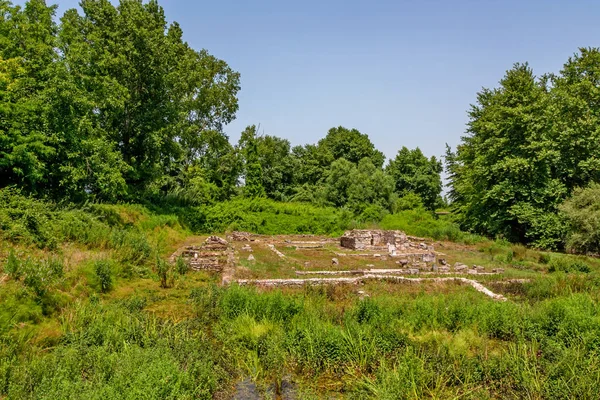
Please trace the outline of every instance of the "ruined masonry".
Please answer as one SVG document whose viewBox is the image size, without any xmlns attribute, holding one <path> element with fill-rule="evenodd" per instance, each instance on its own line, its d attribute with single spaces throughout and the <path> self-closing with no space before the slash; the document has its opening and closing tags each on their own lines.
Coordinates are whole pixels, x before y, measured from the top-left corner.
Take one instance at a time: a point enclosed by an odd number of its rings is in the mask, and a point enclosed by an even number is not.
<svg viewBox="0 0 600 400">
<path fill-rule="evenodd" d="M 395 230 L 356 230 L 346 231 L 340 239 L 340 244 L 342 247 L 354 250 L 386 251 L 390 257 L 402 257 L 397 263 L 405 266 L 409 264 L 416 266 L 419 263 L 426 263 L 422 267 L 428 268 L 427 264 L 436 263 L 436 254 L 432 245 L 428 245 L 420 239 L 407 236 L 404 232 Z"/>
<path fill-rule="evenodd" d="M 180 255 L 187 263 L 192 270 L 222 271 L 227 264 L 228 260 L 228 253 L 230 252 L 230 248 L 228 242 L 221 238 L 216 236 L 211 236 L 200 246 L 188 246 L 177 252 L 171 258 L 175 258 Z"/>
<path fill-rule="evenodd" d="M 408 243 L 408 237 L 403 232 L 399 231 L 369 230 L 356 230 L 346 231 L 340 240 L 341 246 L 347 248 L 355 250 L 365 250 L 380 249 L 389 245 L 393 245 L 399 248 Z"/>
</svg>

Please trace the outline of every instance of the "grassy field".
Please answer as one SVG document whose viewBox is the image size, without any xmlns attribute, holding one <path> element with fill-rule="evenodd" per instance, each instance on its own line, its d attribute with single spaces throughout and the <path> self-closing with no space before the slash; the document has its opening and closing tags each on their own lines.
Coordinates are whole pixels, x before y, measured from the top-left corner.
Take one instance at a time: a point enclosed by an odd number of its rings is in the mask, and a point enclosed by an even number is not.
<svg viewBox="0 0 600 400">
<path fill-rule="evenodd" d="M 152 213 L 140 206 L 92 206 L 87 210 L 47 210 L 38 203 L 27 205 L 27 213 L 18 213 L 19 206 L 0 214 L 1 240 L 0 249 L 0 398 L 22 399 L 53 398 L 178 398 L 232 398 L 240 381 L 250 381 L 265 398 L 291 390 L 297 398 L 395 399 L 400 398 L 531 398 L 596 398 L 600 377 L 600 259 L 542 252 L 502 242 L 462 236 L 451 242 L 442 234 L 432 241 L 450 264 L 458 262 L 506 269 L 503 274 L 472 277 L 509 300 L 497 302 L 462 284 L 437 282 L 403 283 L 368 281 L 361 285 L 309 286 L 298 288 L 264 289 L 233 285 L 222 287 L 220 274 L 180 271 L 164 263 L 171 253 L 183 245 L 201 243 L 206 236 L 196 236 L 174 215 Z M 330 236 L 262 236 L 255 242 L 233 242 L 238 266 L 233 278 L 295 278 L 297 271 L 374 268 L 398 268 L 393 259 L 370 256 L 339 256 L 340 249 Z M 324 241 L 321 248 L 301 249 L 293 241 Z M 286 256 L 282 259 L 266 245 L 272 244 Z M 252 254 L 240 248 L 245 244 L 252 246 Z M 331 265 L 333 256 L 339 259 L 339 265 Z"/>
</svg>

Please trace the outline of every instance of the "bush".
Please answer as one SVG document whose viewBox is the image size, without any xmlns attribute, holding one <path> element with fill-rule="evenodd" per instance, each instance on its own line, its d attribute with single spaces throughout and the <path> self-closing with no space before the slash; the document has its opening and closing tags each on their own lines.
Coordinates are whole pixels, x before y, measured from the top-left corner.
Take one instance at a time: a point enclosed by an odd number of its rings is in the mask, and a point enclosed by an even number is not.
<svg viewBox="0 0 600 400">
<path fill-rule="evenodd" d="M 575 190 L 571 198 L 566 200 L 560 207 L 561 214 L 566 221 L 568 226 L 566 244 L 567 250 L 579 253 L 589 253 L 600 254 L 600 184 L 595 183 L 586 188 Z"/>
<path fill-rule="evenodd" d="M 410 235 L 431 238 L 437 240 L 460 241 L 466 243 L 474 243 L 484 241 L 482 237 L 461 231 L 460 227 L 455 223 L 444 218 L 437 218 L 433 213 L 422 208 L 401 211 L 384 217 L 380 224 L 383 229 L 388 229 L 401 230 Z"/>
<path fill-rule="evenodd" d="M 106 293 L 110 291 L 113 287 L 113 279 L 112 262 L 109 260 L 98 260 L 94 262 L 94 270 L 100 289 L 101 293 Z"/>
<path fill-rule="evenodd" d="M 33 244 L 41 248 L 47 248 L 52 249 L 56 247 L 56 240 L 53 234 L 51 221 L 54 217 L 54 205 L 22 195 L 18 189 L 10 188 L 2 188 L 0 194 L 0 234 L 6 239 L 12 242 L 18 242 L 28 244 Z"/>
<path fill-rule="evenodd" d="M 207 208 L 194 207 L 187 210 L 183 213 L 183 220 L 189 228 L 197 232 L 209 233 L 233 230 L 239 230 L 262 234 L 339 234 L 348 227 L 350 223 L 347 212 L 329 207 L 319 207 L 303 203 L 283 203 L 263 198 L 237 198 L 232 200 L 219 203 Z"/>
<path fill-rule="evenodd" d="M 160 287 L 167 288 L 171 286 L 172 276 L 172 266 L 166 261 L 161 258 L 157 255 L 156 257 L 155 268 L 160 281 Z"/>
<path fill-rule="evenodd" d="M 19 260 L 15 254 L 13 249 L 11 249 L 8 255 L 6 263 L 4 268 L 4 272 L 8 274 L 11 279 L 18 280 L 21 276 L 22 273 L 21 268 L 21 264 Z"/>
<path fill-rule="evenodd" d="M 180 257 L 177 257 L 175 268 L 178 274 L 183 275 L 184 275 L 188 272 L 189 268 L 188 264 L 184 261 L 183 257 L 179 256 Z"/>
<path fill-rule="evenodd" d="M 567 273 L 578 272 L 587 273 L 591 272 L 591 268 L 584 262 L 580 260 L 575 259 L 575 260 L 567 258 L 555 257 L 549 262 L 548 272 L 558 272 L 558 271 Z"/>
</svg>

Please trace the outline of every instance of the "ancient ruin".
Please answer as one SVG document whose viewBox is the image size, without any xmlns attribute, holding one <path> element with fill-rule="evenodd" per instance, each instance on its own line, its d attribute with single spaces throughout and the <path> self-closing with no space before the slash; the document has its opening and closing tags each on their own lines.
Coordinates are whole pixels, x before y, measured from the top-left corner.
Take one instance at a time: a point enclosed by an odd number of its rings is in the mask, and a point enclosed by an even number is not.
<svg viewBox="0 0 600 400">
<path fill-rule="evenodd" d="M 344 234 L 340 239 L 340 245 L 343 247 L 354 250 L 361 250 L 380 249 L 388 247 L 390 245 L 400 248 L 408 242 L 407 235 L 400 231 L 384 230 L 361 230 L 355 229 L 344 233 Z"/>
<path fill-rule="evenodd" d="M 227 285 L 233 282 L 263 286 L 295 286 L 305 284 L 360 284 L 370 280 L 383 280 L 391 282 L 459 282 L 469 284 L 479 291 L 497 300 L 505 300 L 502 296 L 496 295 L 477 282 L 455 275 L 491 275 L 503 273 L 502 268 L 496 268 L 487 273 L 484 267 L 476 265 L 470 266 L 457 262 L 453 265 L 448 263 L 446 254 L 436 252 L 432 244 L 421 238 L 407 236 L 404 232 L 393 230 L 353 230 L 347 232 L 340 238 L 337 246 L 325 239 L 317 240 L 312 236 L 308 236 L 306 241 L 298 240 L 298 236 L 283 239 L 250 234 L 243 232 L 234 232 L 227 236 L 229 242 L 217 236 L 209 236 L 202 245 L 184 247 L 172 255 L 172 263 L 181 256 L 192 270 L 214 271 L 220 273 L 222 284 Z M 250 271 L 262 262 L 260 257 L 264 257 L 264 249 L 274 253 L 282 260 L 282 269 L 289 269 L 303 278 L 263 279 L 239 279 L 236 275 L 236 261 L 244 259 L 248 264 L 238 268 L 243 268 L 252 276 Z M 323 261 L 332 256 L 330 263 L 334 270 L 311 269 L 312 265 L 327 265 Z M 279 251 L 275 245 L 287 246 L 286 254 Z M 432 275 L 437 277 L 425 278 L 406 278 L 415 275 L 423 276 Z M 308 254 L 315 257 L 314 261 L 304 259 Z M 296 250 L 302 251 L 302 255 L 298 258 L 294 255 Z M 353 266 L 345 269 L 342 265 Z M 450 277 L 440 277 L 440 275 L 450 275 Z M 349 250 L 342 253 L 342 249 Z"/>
<path fill-rule="evenodd" d="M 174 259 L 181 256 L 185 262 L 189 265 L 190 269 L 195 270 L 222 271 L 228 261 L 228 254 L 230 250 L 228 242 L 221 238 L 216 236 L 211 236 L 200 246 L 187 246 L 175 253 L 171 258 Z"/>
<path fill-rule="evenodd" d="M 253 241 L 255 240 L 251 237 L 252 233 L 244 232 L 234 231 L 227 235 L 227 239 L 231 241 Z"/>
<path fill-rule="evenodd" d="M 343 254 L 337 253 L 337 255 L 364 256 L 370 256 L 386 260 L 388 256 L 402 258 L 395 263 L 405 266 L 410 266 L 428 269 L 434 266 L 438 257 L 433 246 L 425 243 L 423 239 L 407 236 L 404 232 L 395 230 L 355 230 L 344 232 L 344 234 L 340 239 L 340 246 L 352 250 L 375 251 L 386 251 L 387 255 L 383 256 L 382 254 L 378 253 L 371 254 L 367 253 L 355 253 Z"/>
</svg>

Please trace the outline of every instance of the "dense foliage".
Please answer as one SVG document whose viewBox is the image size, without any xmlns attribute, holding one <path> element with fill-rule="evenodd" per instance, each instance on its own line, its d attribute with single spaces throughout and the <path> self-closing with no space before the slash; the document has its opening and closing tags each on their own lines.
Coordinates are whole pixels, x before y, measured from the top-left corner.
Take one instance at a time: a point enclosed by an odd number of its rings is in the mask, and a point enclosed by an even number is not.
<svg viewBox="0 0 600 400">
<path fill-rule="evenodd" d="M 182 39 L 182 31 L 176 23 L 168 24 L 162 9 L 154 0 L 144 4 L 140 1 L 124 0 L 116 7 L 106 0 L 88 0 L 81 2 L 82 15 L 76 9 L 68 10 L 57 24 L 54 19 L 56 6 L 47 6 L 43 0 L 30 0 L 24 8 L 14 7 L 7 1 L 0 2 L 0 97 L 3 117 L 0 122 L 0 186 L 15 184 L 30 192 L 79 199 L 92 196 L 98 199 L 111 200 L 133 196 L 140 192 L 171 185 L 181 171 L 195 165 L 203 166 L 214 164 L 220 147 L 228 147 L 227 139 L 222 132 L 222 126 L 234 118 L 238 106 L 236 95 L 239 88 L 239 74 L 206 52 L 193 50 Z M 208 181 L 222 187 L 225 181 L 208 176 Z"/>
<path fill-rule="evenodd" d="M 566 62 L 560 73 L 536 78 L 528 64 L 517 64 L 505 74 L 498 88 L 481 90 L 471 110 L 467 133 L 454 153 L 449 150 L 447 154 L 447 165 L 451 188 L 450 197 L 464 227 L 486 235 L 506 237 L 510 240 L 547 248 L 562 248 L 568 231 L 558 212 L 560 204 L 572 194 L 575 189 L 600 180 L 600 102 L 600 50 L 596 48 L 583 48 Z"/>
<path fill-rule="evenodd" d="M 572 197 L 563 203 L 560 207 L 562 217 L 564 218 L 569 228 L 566 244 L 569 251 L 584 253 L 600 254 L 600 184 L 593 184 L 586 188 L 576 189 Z"/>
<path fill-rule="evenodd" d="M 204 50 L 197 51 L 187 46 L 178 23 L 169 23 L 157 1 L 122 0 L 117 6 L 106 0 L 86 0 L 81 3 L 81 11 L 70 9 L 56 23 L 54 6 L 47 6 L 43 0 L 29 0 L 23 8 L 4 0 L 0 4 L 0 106 L 3 117 L 0 123 L 0 187 L 14 185 L 29 193 L 76 201 L 91 199 L 104 201 L 127 200 L 147 200 L 192 205 L 211 204 L 239 194 L 250 197 L 267 196 L 272 199 L 310 201 L 322 205 L 346 206 L 359 214 L 371 203 L 391 212 L 393 208 L 390 184 L 382 171 L 385 158 L 366 135 L 355 129 L 333 128 L 315 145 L 292 148 L 287 140 L 260 134 L 255 126 L 247 127 L 236 147 L 230 144 L 222 128 L 234 118 L 238 107 L 239 74 Z M 350 180 L 369 178 L 364 196 L 359 188 L 341 187 L 335 180 L 336 174 L 351 172 Z M 425 192 L 421 186 L 400 185 L 396 188 L 400 193 L 410 190 L 427 197 L 424 202 L 429 208 L 442 189 L 436 186 Z M 439 181 L 439 172 L 434 167 L 432 179 Z M 402 180 L 395 168 L 395 180 Z M 348 171 L 350 163 L 358 171 Z"/>
</svg>

